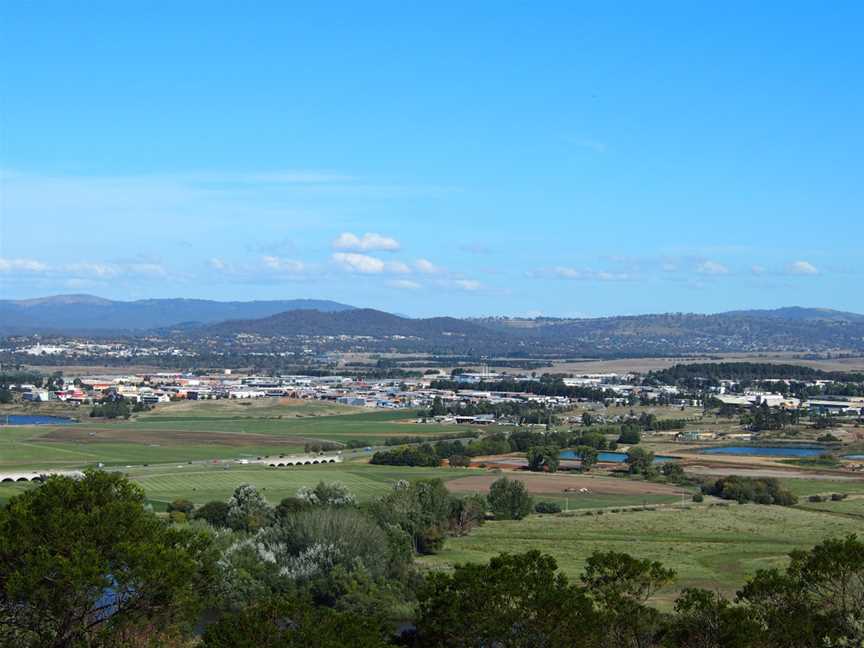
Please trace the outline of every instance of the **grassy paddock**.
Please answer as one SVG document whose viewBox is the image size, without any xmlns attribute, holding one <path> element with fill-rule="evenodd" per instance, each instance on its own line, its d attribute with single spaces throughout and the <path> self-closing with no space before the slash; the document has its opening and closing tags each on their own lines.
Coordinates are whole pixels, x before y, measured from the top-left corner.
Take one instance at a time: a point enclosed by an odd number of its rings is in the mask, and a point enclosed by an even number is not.
<svg viewBox="0 0 864 648">
<path fill-rule="evenodd" d="M 659 508 L 653 511 L 607 512 L 601 515 L 551 516 L 532 516 L 520 521 L 490 522 L 465 537 L 448 539 L 443 553 L 423 560 L 430 567 L 447 568 L 457 563 L 486 561 L 500 552 L 517 553 L 537 549 L 553 555 L 564 572 L 572 578 L 579 578 L 588 555 L 595 551 L 622 551 L 640 558 L 658 560 L 677 571 L 678 577 L 675 586 L 659 594 L 657 603 L 666 607 L 682 587 L 718 589 L 730 595 L 757 569 L 784 565 L 789 552 L 796 548 L 809 548 L 823 539 L 861 531 L 860 520 L 822 513 L 783 507 L 738 504 L 725 507 L 693 506 L 687 509 Z"/>
<path fill-rule="evenodd" d="M 129 470 L 129 477 L 144 488 L 150 501 L 169 502 L 179 498 L 186 498 L 198 504 L 213 500 L 226 500 L 237 486 L 246 483 L 256 485 L 274 505 L 283 498 L 294 495 L 300 486 L 313 486 L 320 481 L 340 481 L 363 502 L 386 493 L 395 481 L 402 479 L 439 478 L 446 480 L 464 476 L 475 471 L 467 469 L 429 468 L 413 468 L 367 465 L 358 462 L 323 466 L 309 466 L 275 469 L 256 466 L 232 465 L 228 468 L 217 466 L 158 466 L 147 469 Z"/>
<path fill-rule="evenodd" d="M 365 410 L 321 402 L 268 400 L 244 407 L 237 402 L 222 401 L 170 404 L 136 416 L 128 421 L 101 421 L 97 419 L 82 419 L 81 424 L 66 426 L 12 426 L 0 428 L 0 469 L 63 468 L 81 467 L 101 462 L 109 466 L 149 463 L 194 461 L 264 456 L 301 452 L 306 442 L 319 440 L 340 442 L 363 441 L 378 445 L 395 436 L 416 436 L 429 437 L 470 431 L 469 426 L 417 425 L 411 423 L 417 413 L 407 410 Z"/>
</svg>

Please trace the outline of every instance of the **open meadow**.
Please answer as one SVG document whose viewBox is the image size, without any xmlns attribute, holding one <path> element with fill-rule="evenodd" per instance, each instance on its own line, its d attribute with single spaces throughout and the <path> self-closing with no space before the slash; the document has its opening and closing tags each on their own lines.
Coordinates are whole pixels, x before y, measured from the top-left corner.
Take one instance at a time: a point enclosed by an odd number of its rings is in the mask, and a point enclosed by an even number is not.
<svg viewBox="0 0 864 648">
<path fill-rule="evenodd" d="M 677 572 L 676 584 L 660 593 L 656 603 L 668 606 L 676 592 L 685 587 L 702 587 L 719 590 L 730 595 L 743 584 L 745 577 L 762 568 L 783 566 L 789 552 L 797 548 L 809 548 L 826 538 L 861 532 L 863 520 L 817 511 L 757 504 L 712 506 L 705 504 L 684 507 L 658 507 L 654 510 L 623 510 L 601 514 L 582 512 L 567 516 L 534 515 L 519 521 L 489 522 L 467 536 L 450 539 L 442 553 L 423 560 L 431 568 L 449 569 L 455 563 L 482 562 L 501 552 L 517 553 L 537 549 L 555 557 L 561 569 L 572 578 L 578 578 L 587 557 L 595 551 L 620 551 L 638 557 L 660 561 Z"/>
</svg>

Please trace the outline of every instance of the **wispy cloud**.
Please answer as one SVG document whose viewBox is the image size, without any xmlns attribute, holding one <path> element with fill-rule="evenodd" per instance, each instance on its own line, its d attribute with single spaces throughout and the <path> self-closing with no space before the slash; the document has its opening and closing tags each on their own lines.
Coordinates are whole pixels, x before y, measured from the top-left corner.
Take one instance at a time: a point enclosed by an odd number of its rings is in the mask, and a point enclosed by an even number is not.
<svg viewBox="0 0 864 648">
<path fill-rule="evenodd" d="M 368 255 L 356 253 L 341 253 L 334 253 L 331 258 L 339 267 L 347 271 L 364 274 L 380 274 L 384 273 L 405 274 L 410 273 L 410 269 L 405 263 L 397 261 L 391 262 L 386 262 L 379 258 Z"/>
<path fill-rule="evenodd" d="M 297 274 L 302 273 L 306 268 L 306 264 L 301 261 L 290 259 L 286 259 L 275 256 L 262 256 L 262 262 L 266 268 L 276 271 Z"/>
<path fill-rule="evenodd" d="M 786 269 L 789 274 L 796 275 L 815 275 L 819 274 L 819 270 L 814 265 L 807 261 L 799 260 L 789 264 Z"/>
<path fill-rule="evenodd" d="M 17 272 L 40 273 L 47 271 L 50 268 L 44 263 L 33 259 L 17 258 L 0 258 L 0 272 Z"/>
<path fill-rule="evenodd" d="M 376 233 L 367 233 L 362 236 L 358 236 L 350 232 L 344 232 L 331 242 L 333 248 L 339 250 L 374 251 L 398 251 L 400 248 L 400 244 L 396 239 Z"/>
<path fill-rule="evenodd" d="M 546 268 L 534 271 L 528 273 L 529 276 L 535 278 L 548 278 L 568 280 L 609 282 L 624 281 L 632 281 L 635 277 L 630 273 L 606 271 L 597 271 L 589 269 L 581 269 L 565 266 L 557 266 L 550 268 Z"/>
<path fill-rule="evenodd" d="M 697 274 L 712 276 L 717 276 L 728 275 L 730 272 L 728 267 L 716 261 L 710 260 L 705 260 L 697 265 L 696 270 Z"/>
<path fill-rule="evenodd" d="M 419 283 L 411 280 L 403 279 L 398 280 L 392 280 L 387 283 L 392 287 L 404 290 L 416 290 L 421 288 L 423 286 Z"/>
<path fill-rule="evenodd" d="M 62 264 L 53 264 L 33 259 L 11 258 L 0 258 L 0 272 L 9 274 L 18 273 L 49 275 L 66 275 L 70 277 L 106 279 L 124 275 L 155 276 L 165 276 L 169 273 L 162 264 L 147 262 L 110 263 L 90 261 L 81 261 Z"/>
<path fill-rule="evenodd" d="M 430 261 L 424 258 L 419 258 L 414 263 L 414 267 L 420 272 L 426 274 L 437 274 L 443 272 L 443 268 L 438 267 Z"/>
</svg>

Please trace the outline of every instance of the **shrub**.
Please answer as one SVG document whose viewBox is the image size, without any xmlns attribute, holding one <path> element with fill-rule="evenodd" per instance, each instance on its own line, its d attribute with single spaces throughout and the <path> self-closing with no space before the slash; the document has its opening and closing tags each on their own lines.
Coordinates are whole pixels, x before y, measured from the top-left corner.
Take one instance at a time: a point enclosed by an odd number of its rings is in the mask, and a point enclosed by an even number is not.
<svg viewBox="0 0 864 648">
<path fill-rule="evenodd" d="M 561 509 L 560 505 L 554 502 L 539 502 L 535 505 L 534 509 L 536 513 L 545 514 L 555 514 L 560 513 L 562 509 Z"/>
<path fill-rule="evenodd" d="M 825 500 L 819 495 L 814 494 L 809 496 L 808 499 L 809 502 L 821 502 Z"/>
<path fill-rule="evenodd" d="M 167 513 L 179 512 L 182 513 L 187 517 L 191 515 L 194 509 L 194 504 L 190 501 L 186 499 L 176 499 L 167 506 Z"/>
<path fill-rule="evenodd" d="M 831 496 L 831 501 L 841 501 L 847 498 L 847 494 L 835 493 L 834 492 Z"/>
<path fill-rule="evenodd" d="M 692 501 L 696 503 L 700 503 L 704 501 L 704 497 L 701 493 L 697 493 L 692 496 Z"/>
</svg>

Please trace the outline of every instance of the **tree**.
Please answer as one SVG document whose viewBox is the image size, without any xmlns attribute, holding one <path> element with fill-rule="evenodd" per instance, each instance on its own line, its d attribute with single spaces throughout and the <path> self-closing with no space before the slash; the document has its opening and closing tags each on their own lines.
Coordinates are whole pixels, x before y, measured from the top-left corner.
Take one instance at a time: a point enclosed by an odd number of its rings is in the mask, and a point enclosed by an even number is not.
<svg viewBox="0 0 864 648">
<path fill-rule="evenodd" d="M 676 482 L 682 480 L 684 477 L 684 470 L 682 465 L 676 461 L 667 461 L 661 465 L 661 472 L 669 481 Z"/>
<path fill-rule="evenodd" d="M 437 395 L 433 400 L 432 406 L 430 410 L 430 416 L 434 417 L 439 416 L 443 416 L 447 414 L 447 410 L 444 404 L 442 399 Z"/>
<path fill-rule="evenodd" d="M 387 631 L 386 625 L 379 619 L 365 615 L 337 611 L 326 607 L 316 607 L 305 601 L 275 598 L 258 602 L 238 612 L 223 615 L 218 622 L 208 628 L 203 637 L 203 648 L 384 648 L 390 644 L 385 639 Z"/>
<path fill-rule="evenodd" d="M 470 459 L 463 455 L 451 455 L 448 460 L 449 466 L 452 467 L 470 467 Z"/>
<path fill-rule="evenodd" d="M 252 484 L 244 484 L 237 487 L 227 502 L 228 506 L 227 521 L 229 527 L 235 530 L 246 531 L 255 531 L 267 525 L 272 517 L 272 511 L 267 501 Z"/>
<path fill-rule="evenodd" d="M 621 432 L 618 439 L 618 443 L 633 445 L 638 444 L 641 440 L 641 435 L 639 426 L 635 424 L 626 424 L 621 427 Z"/>
<path fill-rule="evenodd" d="M 575 454 L 580 458 L 580 467 L 583 472 L 588 472 L 598 462 L 599 453 L 596 449 L 590 446 L 583 446 L 585 445 L 576 447 Z"/>
<path fill-rule="evenodd" d="M 559 447 L 548 445 L 542 446 L 534 446 L 529 449 L 527 454 L 528 466 L 529 470 L 535 472 L 548 472 L 553 473 L 557 471 L 560 461 L 559 456 L 560 452 Z"/>
<path fill-rule="evenodd" d="M 415 552 L 421 554 L 434 554 L 443 547 L 446 530 L 448 526 L 453 498 L 440 479 L 401 481 L 395 483 L 392 491 L 374 503 L 371 510 L 381 525 L 395 524 L 411 537 Z"/>
<path fill-rule="evenodd" d="M 181 499 L 183 498 L 172 501 L 167 507 L 167 513 L 177 512 L 182 513 L 187 517 L 191 515 L 195 507 L 193 503 L 187 499 Z"/>
<path fill-rule="evenodd" d="M 146 510 L 144 492 L 120 474 L 89 471 L 80 479 L 61 476 L 49 477 L 42 486 L 12 498 L 5 509 L 0 509 L 0 645 L 54 647 L 100 643 L 113 632 L 155 622 L 162 628 L 192 623 L 202 604 L 213 575 L 213 562 L 208 537 L 198 532 L 170 527 Z"/>
<path fill-rule="evenodd" d="M 629 449 L 625 460 L 631 474 L 650 474 L 653 468 L 654 453 L 646 450 L 641 447 L 637 446 Z"/>
<path fill-rule="evenodd" d="M 2 387 L 0 390 L 0 404 L 8 404 L 13 402 L 13 395 L 11 391 L 6 387 Z"/>
<path fill-rule="evenodd" d="M 512 555 L 504 554 L 491 559 L 488 565 L 469 564 L 457 565 L 452 573 L 437 572 L 430 575 L 419 593 L 416 645 L 422 648 L 445 646 L 465 647 L 482 646 L 504 646 L 515 648 L 540 646 L 555 648 L 591 645 L 595 631 L 599 631 L 590 601 L 578 587 L 570 584 L 566 576 L 558 572 L 555 559 L 534 550 L 523 554 Z"/>
<path fill-rule="evenodd" d="M 491 511 L 495 516 L 496 520 L 516 520 L 521 519 L 530 513 L 533 506 L 533 502 L 523 482 L 518 480 L 509 481 L 506 477 L 502 477 L 491 484 L 488 500 Z"/>
<path fill-rule="evenodd" d="M 312 506 L 330 506 L 334 507 L 345 506 L 354 506 L 357 502 L 356 498 L 348 489 L 345 485 L 340 482 L 325 482 L 322 480 L 312 489 L 304 486 L 297 490 L 296 498 Z"/>
<path fill-rule="evenodd" d="M 661 588 L 673 580 L 675 572 L 665 568 L 658 562 L 633 558 L 627 554 L 615 552 L 596 552 L 587 559 L 582 581 L 600 613 L 608 646 L 654 646 L 656 638 L 661 630 L 662 615 L 655 608 L 646 606 L 646 602 Z"/>
<path fill-rule="evenodd" d="M 594 417 L 588 412 L 583 412 L 581 418 L 581 422 L 584 427 L 591 427 L 594 423 Z"/>
<path fill-rule="evenodd" d="M 193 512 L 193 519 L 202 519 L 215 528 L 224 528 L 228 527 L 228 515 L 229 507 L 227 503 L 219 501 L 212 501 L 203 505 Z"/>
<path fill-rule="evenodd" d="M 679 596 L 675 603 L 675 619 L 670 628 L 669 637 L 671 646 L 686 648 L 751 648 L 754 644 L 753 638 L 757 636 L 761 629 L 745 607 L 733 605 L 716 592 L 700 589 L 686 588 Z"/>
</svg>

